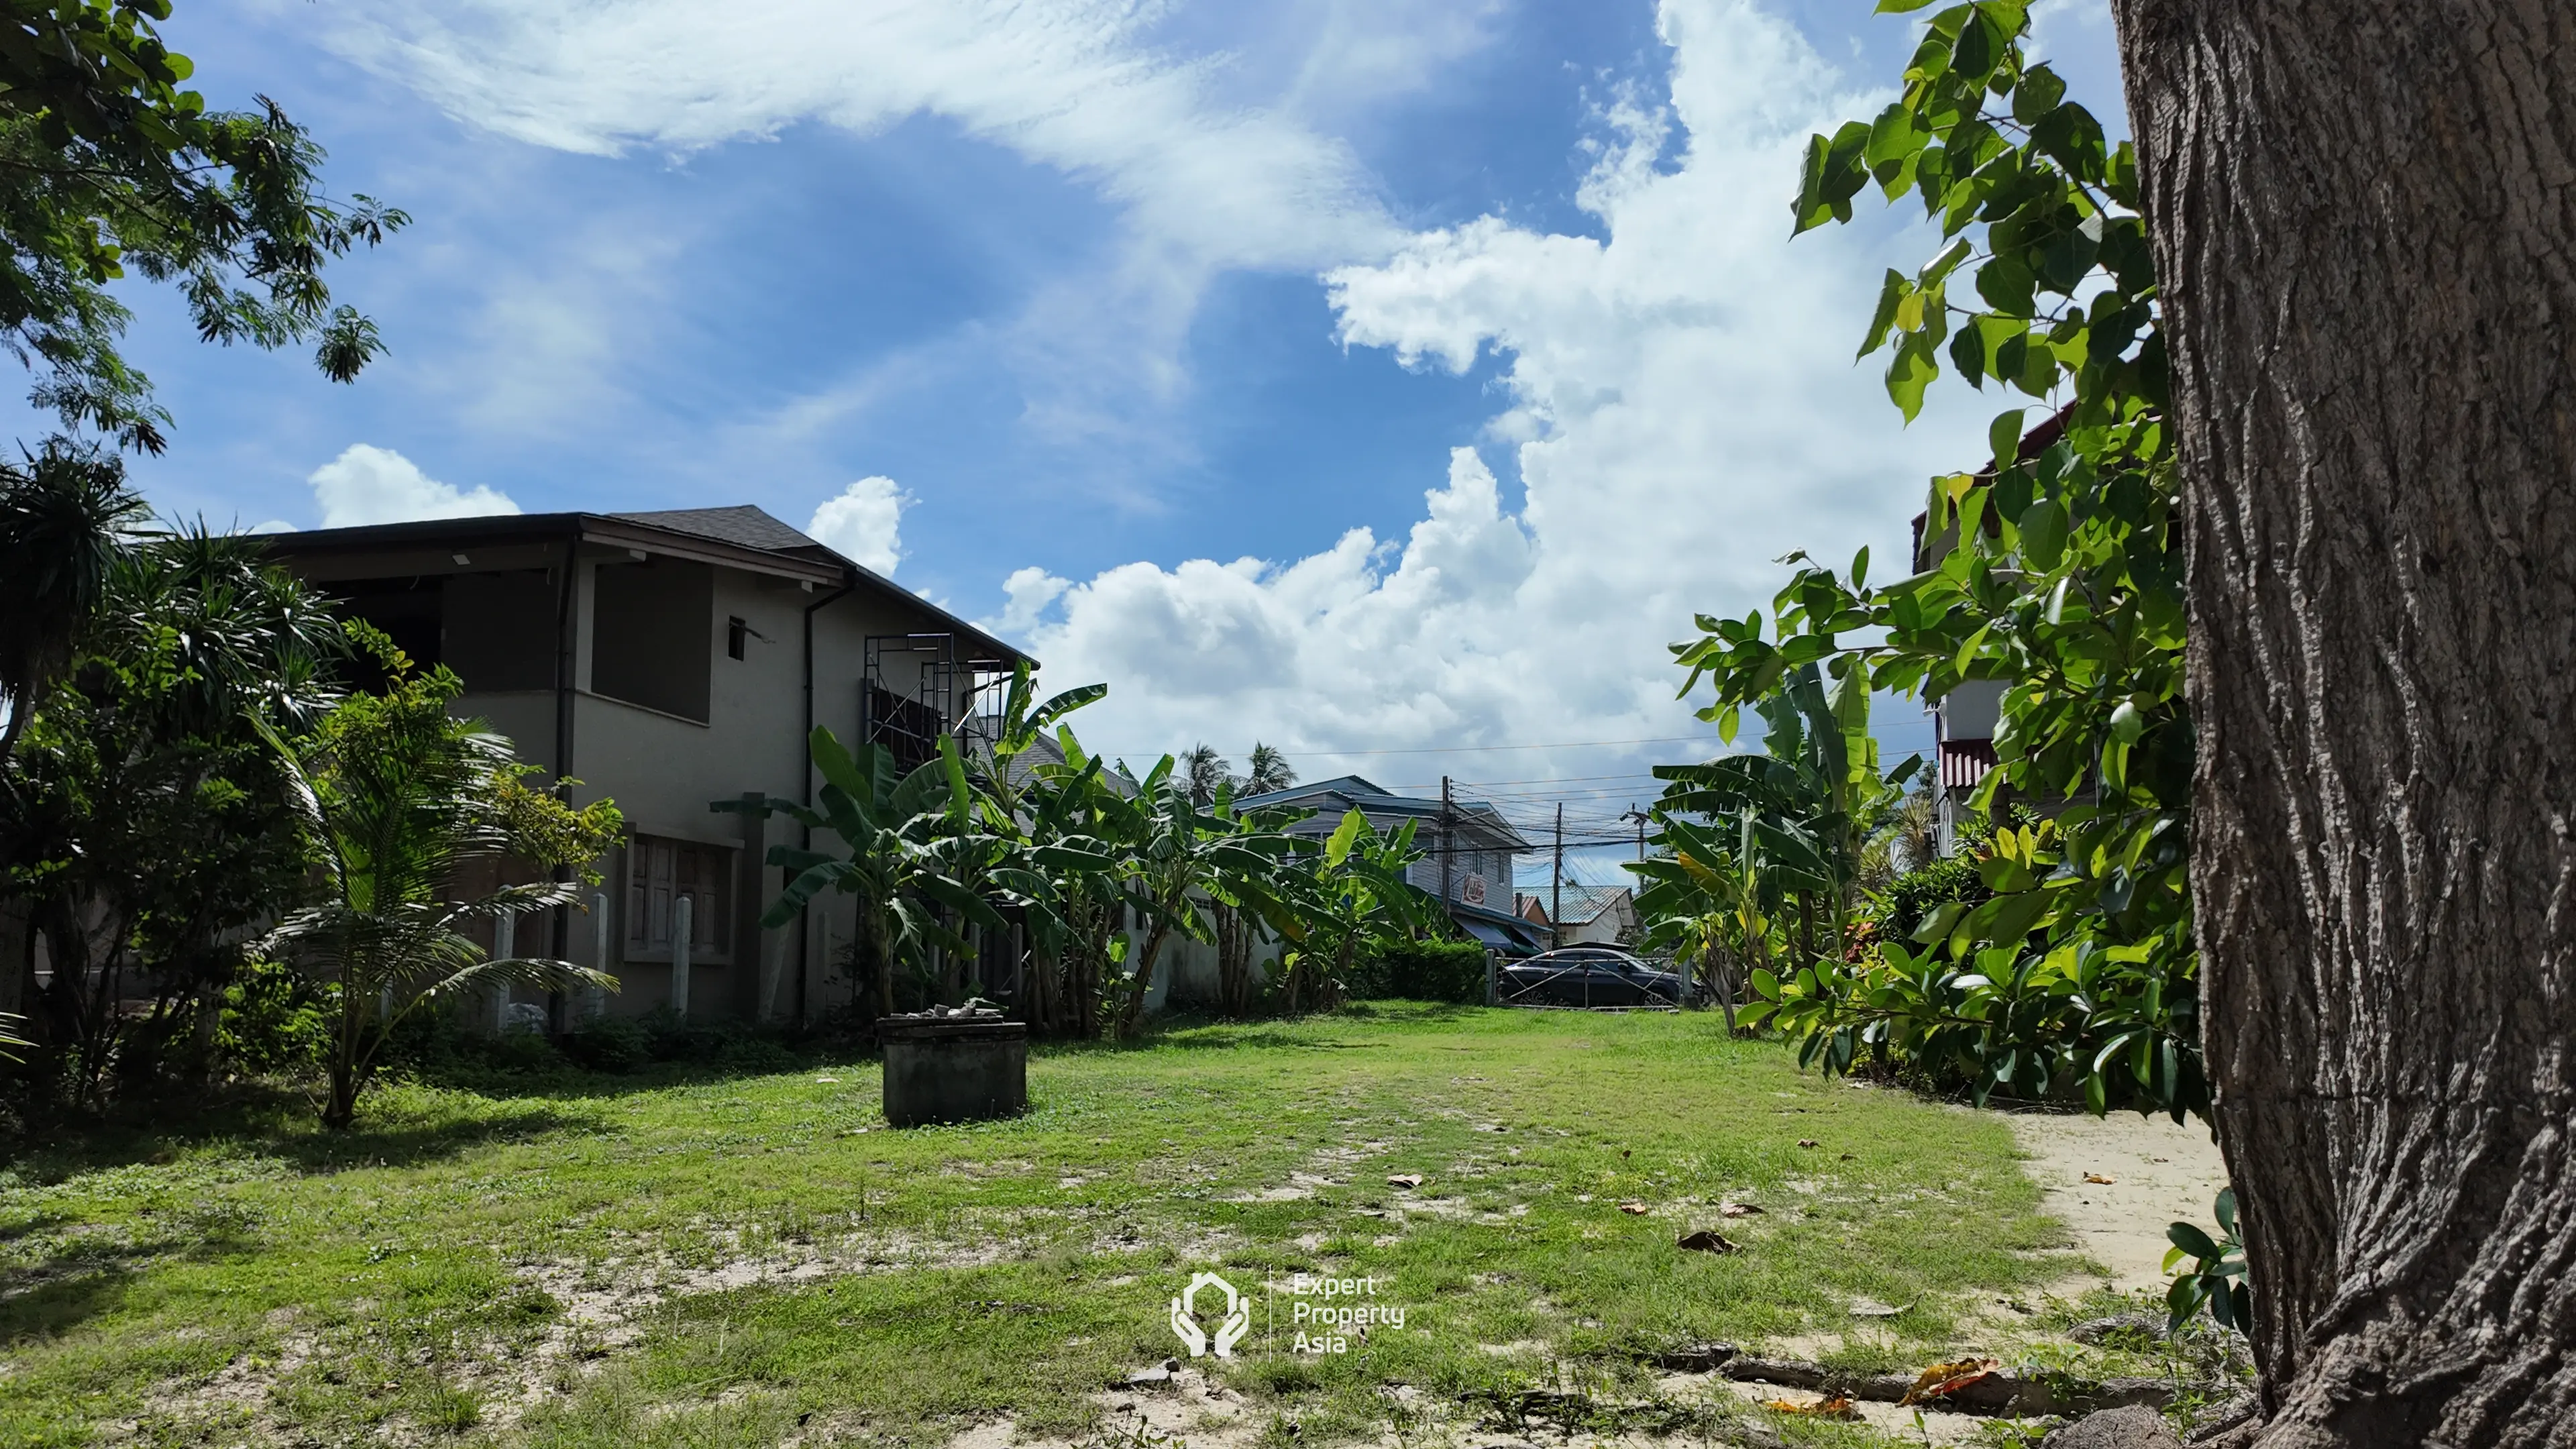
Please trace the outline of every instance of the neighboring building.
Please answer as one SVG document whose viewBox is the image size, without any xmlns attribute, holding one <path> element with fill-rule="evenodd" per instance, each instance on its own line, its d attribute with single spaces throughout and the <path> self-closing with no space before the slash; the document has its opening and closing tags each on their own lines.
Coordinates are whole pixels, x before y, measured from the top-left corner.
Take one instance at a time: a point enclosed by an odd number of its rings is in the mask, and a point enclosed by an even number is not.
<svg viewBox="0 0 2576 1449">
<path fill-rule="evenodd" d="M 1993 741 L 2000 714 L 2000 700 L 2010 681 L 1999 679 L 1965 680 L 1931 705 L 1936 741 L 1935 773 L 1932 782 L 1935 817 L 1935 852 L 1946 858 L 1957 850 L 1957 827 L 1968 811 L 1968 799 L 1998 761 Z M 1917 514 L 1913 520 L 1914 568 L 1917 574 L 1935 568 L 1957 543 L 1956 524 L 1936 537 L 1926 537 L 1928 514 Z M 2025 434 L 2016 459 L 2032 461 L 2062 437 L 2072 410 L 2071 404 Z M 1981 483 L 1991 481 L 1997 471 L 1992 461 L 1978 477 Z"/>
<path fill-rule="evenodd" d="M 1486 802 L 1452 799 L 1445 809 L 1440 799 L 1395 794 L 1359 776 L 1345 776 L 1240 799 L 1237 807 L 1290 806 L 1317 812 L 1294 828 L 1296 834 L 1327 837 L 1354 807 L 1382 834 L 1416 821 L 1415 842 L 1426 854 L 1408 873 L 1413 883 L 1445 904 L 1453 921 L 1469 935 L 1507 953 L 1522 955 L 1546 948 L 1545 936 L 1516 914 L 1512 890 L 1515 858 L 1536 848 Z"/>
<path fill-rule="evenodd" d="M 1569 883 L 1553 891 L 1543 887 L 1535 893 L 1525 892 L 1518 895 L 1518 915 L 1544 931 L 1559 945 L 1616 945 L 1636 942 L 1641 926 L 1631 889 L 1624 886 L 1586 886 Z M 1562 914 L 1551 920 L 1551 901 Z"/>
<path fill-rule="evenodd" d="M 692 919 L 684 997 L 691 1014 L 772 1020 L 811 1017 L 848 1000 L 847 982 L 833 963 L 855 919 L 847 897 L 822 896 L 797 925 L 763 931 L 757 917 L 782 886 L 767 849 L 802 839 L 794 821 L 711 811 L 711 803 L 748 794 L 810 799 L 809 731 L 827 725 L 846 742 L 875 741 L 916 762 L 934 755 L 937 736 L 992 709 L 984 695 L 1026 656 L 752 506 L 626 514 L 563 513 L 446 520 L 280 534 L 269 540 L 277 560 L 386 632 L 414 660 L 455 670 L 466 689 L 455 708 L 511 736 L 525 762 L 579 779 L 575 802 L 613 798 L 630 827 L 627 841 L 606 865 L 605 914 L 559 913 L 518 923 L 517 947 L 607 969 L 623 983 L 607 1010 L 634 1015 L 673 1001 L 676 903 L 687 898 Z"/>
</svg>

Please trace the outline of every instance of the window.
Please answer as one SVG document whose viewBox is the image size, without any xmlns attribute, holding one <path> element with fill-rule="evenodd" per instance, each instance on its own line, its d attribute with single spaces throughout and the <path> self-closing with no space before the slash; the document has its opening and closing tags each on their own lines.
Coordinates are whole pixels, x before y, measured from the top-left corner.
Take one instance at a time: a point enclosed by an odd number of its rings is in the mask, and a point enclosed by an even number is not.
<svg viewBox="0 0 2576 1449">
<path fill-rule="evenodd" d="M 638 834 L 629 848 L 629 880 L 626 919 L 626 951 L 629 956 L 667 957 L 672 949 L 676 902 L 684 897 L 692 900 L 691 954 L 695 962 L 723 957 L 729 942 L 732 849 L 728 847 Z"/>
<path fill-rule="evenodd" d="M 751 632 L 746 620 L 737 616 L 728 618 L 727 651 L 729 659 L 740 661 L 746 658 L 748 636 Z"/>
<path fill-rule="evenodd" d="M 595 569 L 592 688 L 597 694 L 700 723 L 708 721 L 713 650 L 713 569 L 706 564 L 659 559 L 648 563 L 604 564 Z"/>
</svg>

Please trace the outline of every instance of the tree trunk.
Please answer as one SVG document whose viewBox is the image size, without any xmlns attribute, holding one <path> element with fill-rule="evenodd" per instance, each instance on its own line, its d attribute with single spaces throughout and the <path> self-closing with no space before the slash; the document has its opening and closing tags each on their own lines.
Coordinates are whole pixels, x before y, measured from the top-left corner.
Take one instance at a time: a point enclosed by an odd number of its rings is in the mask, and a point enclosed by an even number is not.
<svg viewBox="0 0 2576 1449">
<path fill-rule="evenodd" d="M 2432 0 L 2410 5 L 2117 0 L 2120 38 L 2160 281 L 2187 526 L 2190 702 L 2198 738 L 2192 870 L 2217 1133 L 2244 1208 L 2266 1422 L 2241 1437 L 2264 1446 L 2576 1444 L 2576 779 L 2567 762 L 2576 698 L 2576 7 L 2539 0 Z"/>
<path fill-rule="evenodd" d="M 1167 924 L 1158 920 L 1149 930 L 1136 973 L 1119 1022 L 1119 1034 L 1123 1037 L 1133 1036 L 1140 1024 L 1146 999 L 1149 994 L 1159 954 L 1172 929 Z"/>
</svg>

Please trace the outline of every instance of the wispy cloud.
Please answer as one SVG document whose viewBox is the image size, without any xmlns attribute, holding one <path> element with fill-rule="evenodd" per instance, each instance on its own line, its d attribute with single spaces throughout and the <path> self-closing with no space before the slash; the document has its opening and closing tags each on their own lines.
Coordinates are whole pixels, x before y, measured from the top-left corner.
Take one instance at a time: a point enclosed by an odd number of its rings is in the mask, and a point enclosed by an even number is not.
<svg viewBox="0 0 2576 1449">
<path fill-rule="evenodd" d="M 1040 443 L 1177 461 L 1166 422 L 1190 395 L 1182 360 L 1199 301 L 1213 278 L 1232 270 L 1304 273 L 1387 257 L 1406 240 L 1367 169 L 1315 109 L 1361 104 L 1425 83 L 1435 67 L 1484 43 L 1497 2 L 1312 0 L 1277 8 L 1273 22 L 1306 64 L 1273 74 L 1271 57 L 1188 49 L 1173 38 L 1173 6 L 1129 0 L 740 0 L 715 17 L 697 0 L 623 0 L 537 7 L 506 0 L 429 0 L 401 7 L 342 5 L 323 28 L 338 53 L 413 88 L 466 125 L 549 148 L 602 156 L 658 151 L 677 158 L 818 123 L 872 136 L 912 117 L 933 117 L 1087 188 L 1111 216 L 1108 245 L 1036 278 L 1017 314 L 978 328 L 986 362 L 1014 374 L 1027 400 L 1019 422 Z M 603 283 L 530 273 L 492 303 L 495 328 L 531 344 L 507 370 L 555 380 L 488 388 L 488 421 L 535 427 L 542 418 L 502 416 L 522 397 L 541 409 L 615 362 L 633 280 L 610 276 L 625 312 L 603 304 Z M 1150 507 L 1131 470 L 1108 490 L 1121 505 Z"/>
</svg>

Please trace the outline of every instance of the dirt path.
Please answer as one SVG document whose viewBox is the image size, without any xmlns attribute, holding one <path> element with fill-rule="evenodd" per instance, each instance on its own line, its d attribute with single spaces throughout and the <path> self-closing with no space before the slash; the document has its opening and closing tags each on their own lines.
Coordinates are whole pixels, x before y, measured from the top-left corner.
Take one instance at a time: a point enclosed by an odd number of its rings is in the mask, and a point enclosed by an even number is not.
<svg viewBox="0 0 2576 1449">
<path fill-rule="evenodd" d="M 2205 1127 L 2128 1114 L 2102 1118 L 2032 1113 L 2009 1118 L 2031 1178 L 2045 1190 L 2047 1210 L 2070 1228 L 2085 1254 L 2109 1271 L 2111 1285 L 2120 1289 L 2159 1288 L 2167 1281 L 2162 1272 L 2167 1227 L 2172 1221 L 2212 1222 L 2212 1202 L 2227 1180 L 2222 1160 Z"/>
</svg>

